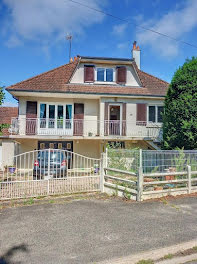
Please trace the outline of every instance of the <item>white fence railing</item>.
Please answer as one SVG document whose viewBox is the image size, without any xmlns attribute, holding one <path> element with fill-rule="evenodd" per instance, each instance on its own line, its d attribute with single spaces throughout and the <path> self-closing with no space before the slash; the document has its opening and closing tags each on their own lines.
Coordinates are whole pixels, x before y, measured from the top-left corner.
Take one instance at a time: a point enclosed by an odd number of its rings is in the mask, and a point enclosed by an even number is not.
<svg viewBox="0 0 197 264">
<path fill-rule="evenodd" d="M 100 191 L 103 187 L 103 183 L 101 186 L 101 163 L 100 159 L 89 158 L 73 152 L 57 149 L 46 149 L 42 150 L 36 150 L 20 154 L 10 158 L 9 163 L 10 165 L 5 167 L 0 173 L 0 199 L 10 199 L 32 197 L 48 195 L 94 191 Z"/>
<path fill-rule="evenodd" d="M 10 134 L 25 135 L 55 135 L 76 136 L 80 136 L 93 137 L 100 136 L 104 137 L 111 136 L 121 137 L 124 136 L 137 138 L 162 139 L 162 129 L 158 124 L 142 122 L 133 122 L 114 120 L 104 120 L 70 119 L 65 119 L 33 118 L 13 118 L 10 129 Z"/>
</svg>

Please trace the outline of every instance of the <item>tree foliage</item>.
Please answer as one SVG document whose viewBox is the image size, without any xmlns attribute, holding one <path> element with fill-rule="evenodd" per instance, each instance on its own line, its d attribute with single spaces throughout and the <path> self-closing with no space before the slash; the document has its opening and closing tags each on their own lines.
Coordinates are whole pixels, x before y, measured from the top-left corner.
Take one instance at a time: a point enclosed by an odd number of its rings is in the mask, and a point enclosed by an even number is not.
<svg viewBox="0 0 197 264">
<path fill-rule="evenodd" d="M 175 73 L 170 84 L 165 101 L 164 108 L 165 109 L 163 117 L 163 148 L 166 149 L 184 148 L 185 149 L 197 149 L 197 58 L 193 58 L 190 60 L 186 60 L 183 66 L 178 69 Z"/>
<path fill-rule="evenodd" d="M 3 87 L 0 87 L 0 105 L 3 103 L 4 95 Z"/>
</svg>

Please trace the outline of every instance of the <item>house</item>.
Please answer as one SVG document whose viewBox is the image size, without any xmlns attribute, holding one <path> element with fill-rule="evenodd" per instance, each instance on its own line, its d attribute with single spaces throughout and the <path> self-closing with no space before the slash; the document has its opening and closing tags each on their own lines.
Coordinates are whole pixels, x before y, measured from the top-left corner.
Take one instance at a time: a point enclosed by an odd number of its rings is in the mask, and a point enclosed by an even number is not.
<svg viewBox="0 0 197 264">
<path fill-rule="evenodd" d="M 0 135 L 0 171 L 2 170 L 5 165 L 10 165 L 9 162 L 9 157 L 14 155 L 14 154 L 18 153 L 18 145 L 15 141 L 14 139 L 9 137 L 10 135 L 8 127 L 7 128 L 3 128 Z M 0 125 L 5 124 L 11 125 L 11 120 L 18 117 L 18 107 L 0 107 Z"/>
<path fill-rule="evenodd" d="M 142 71 L 140 65 L 140 49 L 134 41 L 132 51 L 132 59 L 117 58 L 77 56 L 67 64 L 54 69 L 13 85 L 7 87 L 7 91 L 11 93 L 19 102 L 19 113 L 18 117 L 12 119 L 11 133 L 10 138 L 16 140 L 20 143 L 19 148 L 20 153 L 36 149 L 51 148 L 63 148 L 87 156 L 98 158 L 108 144 L 124 148 L 131 147 L 133 148 L 138 147 L 145 149 L 157 149 L 161 138 L 163 103 L 169 83 Z"/>
</svg>

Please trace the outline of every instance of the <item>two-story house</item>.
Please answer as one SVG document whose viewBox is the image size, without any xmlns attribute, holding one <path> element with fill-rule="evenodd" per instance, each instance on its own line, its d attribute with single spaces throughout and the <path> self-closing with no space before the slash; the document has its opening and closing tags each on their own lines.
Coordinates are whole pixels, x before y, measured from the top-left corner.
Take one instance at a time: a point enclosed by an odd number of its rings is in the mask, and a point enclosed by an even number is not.
<svg viewBox="0 0 197 264">
<path fill-rule="evenodd" d="M 7 89 L 19 102 L 19 113 L 18 117 L 12 119 L 12 125 L 10 129 L 10 137 L 18 141 L 19 147 L 21 153 L 35 149 L 52 148 L 61 148 L 73 151 L 87 156 L 96 157 L 100 157 L 100 153 L 104 150 L 107 144 L 111 144 L 118 145 L 124 148 L 131 147 L 139 147 L 145 149 L 149 148 L 152 149 L 157 148 L 161 135 L 163 104 L 168 87 L 168 83 L 160 79 L 142 71 L 140 67 L 140 50 L 134 41 L 132 52 L 132 58 L 127 59 L 123 58 L 93 57 L 77 56 L 67 64 L 41 74 L 29 79 L 7 87 Z"/>
</svg>

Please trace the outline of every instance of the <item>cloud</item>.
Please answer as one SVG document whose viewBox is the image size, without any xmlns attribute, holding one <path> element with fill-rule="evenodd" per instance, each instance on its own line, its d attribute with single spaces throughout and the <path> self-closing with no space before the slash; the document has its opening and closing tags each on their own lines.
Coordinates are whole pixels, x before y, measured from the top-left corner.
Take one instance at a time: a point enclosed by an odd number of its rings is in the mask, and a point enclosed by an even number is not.
<svg viewBox="0 0 197 264">
<path fill-rule="evenodd" d="M 163 33 L 177 39 L 184 39 L 184 35 L 192 31 L 197 25 L 197 15 L 196 17 L 197 9 L 197 0 L 188 0 L 184 2 L 184 5 L 178 7 L 174 10 L 169 12 L 162 17 L 158 20 L 144 21 L 141 25 Z M 136 33 L 137 41 L 138 39 L 139 44 L 144 44 L 149 45 L 156 51 L 163 56 L 172 58 L 179 54 L 179 43 L 175 41 L 166 38 L 152 32 L 143 30 Z"/>
<path fill-rule="evenodd" d="M 128 42 L 124 42 L 117 44 L 117 48 L 120 49 L 128 49 L 129 47 L 129 42 L 127 41 Z"/>
<path fill-rule="evenodd" d="M 123 23 L 125 24 L 121 24 L 113 26 L 112 34 L 119 36 L 124 34 L 127 27 L 127 23 Z"/>
<path fill-rule="evenodd" d="M 85 28 L 93 24 L 102 22 L 104 17 L 103 15 L 65 0 L 3 0 L 8 9 L 6 21 L 4 23 L 7 30 L 7 45 L 10 47 L 26 41 L 35 41 L 41 43 L 45 46 L 52 43 L 65 39 L 66 34 L 70 32 L 73 34 L 82 34 Z M 84 3 L 94 8 L 101 9 L 102 6 L 99 0 L 86 0 Z"/>
</svg>

